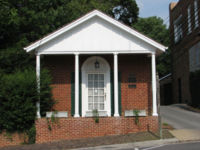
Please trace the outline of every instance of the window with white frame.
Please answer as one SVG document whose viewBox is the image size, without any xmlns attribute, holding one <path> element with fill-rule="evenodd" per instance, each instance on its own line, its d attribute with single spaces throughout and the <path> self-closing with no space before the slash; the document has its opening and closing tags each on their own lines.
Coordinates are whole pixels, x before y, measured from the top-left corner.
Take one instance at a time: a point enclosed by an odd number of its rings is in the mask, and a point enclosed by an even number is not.
<svg viewBox="0 0 200 150">
<path fill-rule="evenodd" d="M 176 44 L 178 41 L 181 41 L 179 40 L 183 38 L 182 21 L 181 23 L 182 17 L 182 15 L 180 15 L 174 22 L 174 40 Z"/>
<path fill-rule="evenodd" d="M 189 6 L 187 10 L 188 16 L 187 21 L 188 19 L 188 34 L 192 32 L 191 19 L 191 6 Z"/>
<path fill-rule="evenodd" d="M 195 18 L 194 16 L 195 20 L 195 27 L 196 29 L 199 25 L 199 21 L 198 10 L 198 0 L 194 0 L 194 14 Z"/>
</svg>

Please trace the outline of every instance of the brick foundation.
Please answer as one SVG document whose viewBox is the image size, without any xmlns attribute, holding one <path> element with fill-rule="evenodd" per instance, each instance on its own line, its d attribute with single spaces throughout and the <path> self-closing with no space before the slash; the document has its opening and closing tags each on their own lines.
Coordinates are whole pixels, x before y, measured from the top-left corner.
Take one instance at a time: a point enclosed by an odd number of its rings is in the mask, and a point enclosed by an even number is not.
<svg viewBox="0 0 200 150">
<path fill-rule="evenodd" d="M 61 140 L 78 139 L 83 138 L 94 137 L 110 135 L 115 135 L 132 133 L 151 130 L 149 131 L 156 131 L 158 128 L 158 119 L 159 118 L 150 116 L 148 117 L 140 117 L 140 125 L 135 125 L 134 121 L 134 117 L 109 117 L 101 118 L 99 119 L 99 123 L 95 123 L 95 121 L 91 118 L 60 118 L 57 123 L 55 123 L 51 124 L 52 128 L 50 131 L 48 128 L 48 124 L 46 119 L 40 119 L 36 121 L 37 136 L 36 137 L 36 143 L 40 143 L 56 141 Z"/>
<path fill-rule="evenodd" d="M 2 132 L 0 135 L 0 147 L 11 146 L 15 145 L 19 145 L 23 143 L 24 141 L 24 134 L 14 133 L 10 135 L 5 132 Z"/>
</svg>

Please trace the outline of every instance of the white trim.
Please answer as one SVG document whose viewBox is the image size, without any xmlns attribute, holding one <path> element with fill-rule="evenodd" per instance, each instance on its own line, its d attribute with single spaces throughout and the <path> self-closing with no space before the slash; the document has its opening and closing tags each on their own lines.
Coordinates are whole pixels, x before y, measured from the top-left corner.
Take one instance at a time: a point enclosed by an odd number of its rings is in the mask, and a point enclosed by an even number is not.
<svg viewBox="0 0 200 150">
<path fill-rule="evenodd" d="M 68 112 L 66 111 L 60 111 L 56 112 L 46 112 L 46 116 L 47 118 L 51 118 L 52 116 L 60 118 L 63 117 L 64 118 L 68 117 Z"/>
<path fill-rule="evenodd" d="M 58 36 L 71 29 L 88 20 L 95 16 L 97 16 L 105 20 L 114 25 L 127 32 L 130 34 L 131 34 L 144 41 L 158 49 L 164 52 L 164 51 L 168 48 L 164 46 L 149 38 L 133 29 L 127 26 L 112 18 L 97 10 L 95 10 L 89 13 L 77 20 L 73 22 L 50 34 L 38 41 L 24 48 L 25 51 L 26 49 L 26 52 L 29 52 L 42 45 L 53 39 Z"/>
<path fill-rule="evenodd" d="M 75 112 L 74 117 L 80 117 L 79 112 L 79 55 L 77 52 L 75 55 Z"/>
<path fill-rule="evenodd" d="M 156 60 L 155 55 L 156 54 L 152 53 L 152 95 L 153 107 L 152 105 L 153 109 L 153 113 L 152 111 L 153 115 L 152 113 L 153 116 L 158 116 L 157 110 L 157 106 L 156 91 L 156 62 L 155 58 Z"/>
<path fill-rule="evenodd" d="M 125 116 L 128 117 L 133 116 L 137 116 L 134 114 L 134 110 L 125 110 Z M 142 116 L 147 116 L 146 111 L 147 110 L 139 110 L 139 114 L 137 115 Z"/>
<path fill-rule="evenodd" d="M 107 117 L 108 116 L 107 111 L 98 111 L 98 116 L 101 117 Z M 94 116 L 92 111 L 86 111 L 85 117 L 96 117 Z"/>
<path fill-rule="evenodd" d="M 88 58 L 87 58 L 83 64 L 81 69 L 82 77 L 82 113 L 82 117 L 90 117 L 92 112 L 91 113 L 88 109 L 88 74 L 93 73 L 100 73 L 104 74 L 105 94 L 106 94 L 105 103 L 105 110 L 102 112 L 105 112 L 98 115 L 104 116 L 111 116 L 111 111 L 110 86 L 110 66 L 108 62 L 103 58 L 98 56 L 92 56 Z M 100 68 L 97 70 L 96 71 L 93 67 L 96 60 L 98 60 L 100 63 Z M 102 68 L 101 66 L 102 63 Z M 101 112 L 103 111 L 98 111 Z M 92 66 L 91 64 L 92 62 Z M 105 114 L 106 112 L 106 115 Z"/>
<path fill-rule="evenodd" d="M 40 55 L 36 55 L 36 73 L 37 87 L 38 93 L 40 93 Z M 40 97 L 39 99 L 36 103 L 36 108 L 37 110 L 36 115 L 37 113 L 37 118 L 41 118 L 40 109 Z"/>
<path fill-rule="evenodd" d="M 98 50 L 100 51 L 82 51 L 78 53 L 81 54 L 112 54 L 116 52 L 119 54 L 150 54 L 154 51 L 146 50 L 137 50 L 131 51 L 133 50 L 121 51 L 104 51 Z M 64 54 L 75 54 L 75 52 L 73 51 L 55 51 L 47 52 L 43 51 L 45 52 L 37 52 L 41 55 L 53 55 L 57 54 L 55 55 Z"/>
<path fill-rule="evenodd" d="M 119 108 L 118 93 L 118 54 L 116 53 L 114 53 L 114 115 L 115 117 L 119 117 Z"/>
</svg>

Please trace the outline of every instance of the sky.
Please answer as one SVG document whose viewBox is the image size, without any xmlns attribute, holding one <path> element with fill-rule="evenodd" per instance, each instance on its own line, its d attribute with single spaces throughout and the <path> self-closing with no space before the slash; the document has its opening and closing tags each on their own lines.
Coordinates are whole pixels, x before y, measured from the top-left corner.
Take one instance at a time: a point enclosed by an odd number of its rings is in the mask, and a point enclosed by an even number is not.
<svg viewBox="0 0 200 150">
<path fill-rule="evenodd" d="M 178 2 L 178 0 L 136 0 L 137 3 L 140 10 L 139 12 L 139 16 L 142 17 L 158 16 L 162 18 L 163 19 L 165 24 L 168 24 L 169 19 L 168 15 L 169 17 L 169 4 L 172 2 Z"/>
</svg>

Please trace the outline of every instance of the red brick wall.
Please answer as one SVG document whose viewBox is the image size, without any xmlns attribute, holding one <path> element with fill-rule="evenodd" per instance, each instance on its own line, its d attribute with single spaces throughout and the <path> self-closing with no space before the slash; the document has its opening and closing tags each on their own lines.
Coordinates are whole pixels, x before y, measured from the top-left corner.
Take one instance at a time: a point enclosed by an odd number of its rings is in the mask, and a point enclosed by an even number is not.
<svg viewBox="0 0 200 150">
<path fill-rule="evenodd" d="M 121 80 L 122 114 L 125 110 L 136 109 L 145 109 L 149 115 L 151 115 L 152 101 L 151 103 L 152 98 L 151 87 L 151 59 L 145 55 L 119 55 L 119 71 L 121 72 L 122 82 Z M 71 72 L 74 72 L 74 56 L 70 56 L 66 55 L 67 56 L 45 56 L 44 61 L 46 67 L 50 70 L 53 77 L 53 94 L 56 101 L 56 105 L 55 103 L 54 109 L 60 111 L 68 111 L 69 115 L 71 111 L 71 79 L 70 81 Z M 128 77 L 130 73 L 134 74 L 137 80 L 136 84 L 136 88 L 129 88 Z M 109 63 L 112 70 L 113 70 L 113 55 L 102 55 L 101 57 L 105 58 Z M 90 55 L 80 55 L 80 70 L 83 63 Z"/>
<path fill-rule="evenodd" d="M 37 129 L 36 143 L 41 143 L 54 141 L 71 139 L 75 139 L 93 137 L 103 136 L 110 135 L 115 135 L 133 133 L 141 131 L 145 131 L 149 130 L 152 131 L 156 131 L 158 127 L 158 122 L 157 117 L 153 117 L 151 116 L 149 117 L 140 117 L 140 125 L 135 125 L 133 117 L 103 117 L 99 119 L 99 123 L 95 123 L 93 119 L 94 118 L 60 118 L 57 123 L 52 124 L 52 130 L 49 130 L 48 127 L 47 121 L 45 118 L 41 119 L 36 120 L 36 131 Z"/>
<path fill-rule="evenodd" d="M 151 59 L 146 56 L 148 55 L 119 55 L 119 70 L 121 73 L 122 78 L 121 85 L 121 90 L 122 110 L 122 115 L 125 110 L 140 109 L 145 109 L 150 116 L 151 114 L 151 102 L 152 98 L 151 89 Z M 129 83 L 128 80 L 129 74 L 134 74 L 136 78 L 136 83 Z M 136 88 L 129 88 L 128 85 L 133 85 L 131 84 L 136 84 Z"/>
<path fill-rule="evenodd" d="M 22 144 L 24 141 L 24 135 L 22 134 L 14 133 L 10 135 L 9 136 L 6 132 L 2 132 L 0 135 L 0 147 L 2 147 L 16 145 Z"/>
<path fill-rule="evenodd" d="M 49 69 L 52 76 L 53 82 L 52 86 L 53 88 L 52 93 L 53 91 L 53 96 L 56 101 L 56 102 L 53 109 L 60 111 L 66 111 L 71 112 L 71 72 L 75 71 L 74 70 L 74 57 L 69 55 L 64 55 L 66 56 L 45 56 L 43 57 L 45 58 L 40 61 L 45 64 L 44 66 Z"/>
<path fill-rule="evenodd" d="M 173 97 L 173 103 L 186 103 L 190 102 L 191 98 L 189 87 L 189 49 L 198 42 L 200 41 L 200 37 L 198 34 L 200 31 L 200 27 L 195 28 L 194 6 L 194 1 L 190 0 L 182 0 L 177 3 L 175 7 L 174 8 L 174 4 L 171 5 L 169 10 L 170 16 L 170 35 L 171 43 L 170 48 L 172 51 L 172 83 L 173 89 L 172 87 Z M 182 39 L 177 43 L 174 42 L 174 24 L 175 20 L 181 15 L 182 15 L 182 20 L 181 18 L 183 33 L 183 39 Z M 192 31 L 189 35 L 188 32 L 188 23 L 187 19 L 188 15 L 187 13 L 187 9 L 190 4 L 191 8 L 191 25 Z M 181 79 L 181 86 L 182 84 L 181 91 L 181 96 L 182 98 L 180 102 L 179 90 L 178 79 Z M 200 4 L 198 0 L 198 8 L 200 8 Z M 198 17 L 199 15 L 200 16 L 200 12 L 198 12 Z M 200 21 L 200 17 L 199 17 L 199 21 Z"/>
</svg>

